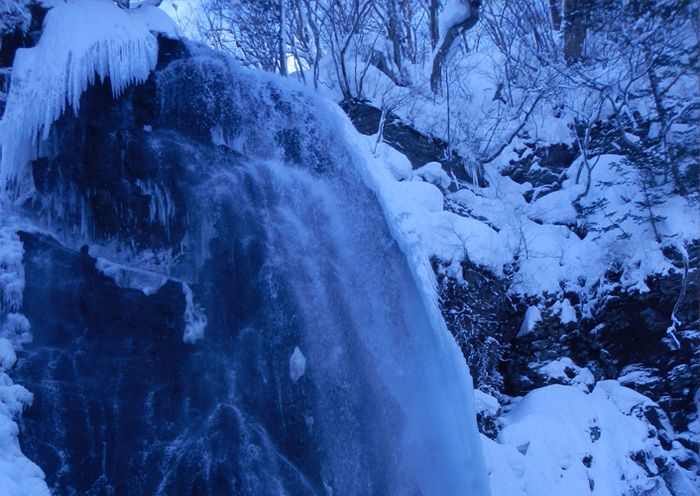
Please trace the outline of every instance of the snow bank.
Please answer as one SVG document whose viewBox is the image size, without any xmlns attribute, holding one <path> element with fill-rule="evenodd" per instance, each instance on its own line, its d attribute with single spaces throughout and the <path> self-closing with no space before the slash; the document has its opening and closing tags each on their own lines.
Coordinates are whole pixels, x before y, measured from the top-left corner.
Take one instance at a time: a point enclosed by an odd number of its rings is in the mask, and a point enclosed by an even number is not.
<svg viewBox="0 0 700 496">
<path fill-rule="evenodd" d="M 413 171 L 413 178 L 420 178 L 425 181 L 436 185 L 445 190 L 449 187 L 452 181 L 447 174 L 442 168 L 442 165 L 438 162 L 430 162 Z"/>
<path fill-rule="evenodd" d="M 406 156 L 387 144 L 382 142 L 377 144 L 374 155 L 390 168 L 389 169 L 396 180 L 400 181 L 411 178 L 413 173 L 412 166 L 409 160 Z"/>
<path fill-rule="evenodd" d="M 589 193 L 579 200 L 585 214 L 575 207 L 576 200 L 586 189 L 586 171 L 580 157 L 552 184 L 538 187 L 528 182 L 519 185 L 509 177 L 513 164 L 522 161 L 534 146 L 543 151 L 550 145 L 575 145 L 574 122 L 577 108 L 585 109 L 588 96 L 574 92 L 563 95 L 551 95 L 540 102 L 523 129 L 497 158 L 483 165 L 488 187 L 459 184 L 463 189 L 445 196 L 469 212 L 465 214 L 499 232 L 494 240 L 498 253 L 481 253 L 489 250 L 469 245 L 470 259 L 500 274 L 503 262 L 511 264 L 514 274 L 510 291 L 524 296 L 570 292 L 594 294 L 596 285 L 613 264 L 623 272 L 621 284 L 625 289 L 647 290 L 644 281 L 651 274 L 666 274 L 672 266 L 662 253 L 663 245 L 672 241 L 686 245 L 698 239 L 700 224 L 696 201 L 683 199 L 669 186 L 661 195 L 661 204 L 654 206 L 654 214 L 664 219 L 656 222 L 656 229 L 663 242 L 658 243 L 646 209 L 640 206 L 645 200 L 639 171 L 622 160 L 623 156 L 610 153 L 587 158 L 593 167 Z M 456 75 L 469 74 L 452 93 L 449 112 L 452 146 L 463 158 L 475 161 L 488 155 L 520 125 L 523 118 L 495 97 L 499 84 L 505 80 L 503 56 L 493 49 L 482 47 L 460 58 L 453 68 Z M 415 84 L 408 88 L 395 86 L 383 73 L 371 67 L 367 72 L 363 95 L 379 109 L 388 101 L 397 103 L 391 109 L 395 115 L 425 135 L 447 140 L 447 107 L 444 99 L 434 97 L 427 87 L 428 75 L 417 66 L 409 69 L 415 72 Z M 440 19 L 443 28 L 465 20 L 469 11 L 467 1 L 455 0 L 446 3 Z M 425 226 L 419 230 L 424 241 L 434 239 L 425 223 L 434 221 L 437 229 L 444 229 L 444 216 L 440 214 L 408 222 Z M 458 245 L 457 236 L 442 236 L 448 245 L 441 250 L 434 245 L 425 249 L 440 257 L 446 253 L 448 264 L 455 261 L 448 255 Z M 411 175 L 436 184 L 444 180 L 419 169 Z M 573 322 L 574 314 L 566 308 L 560 314 L 564 323 Z M 516 101 L 529 101 L 527 95 L 516 91 L 511 97 Z M 552 173 L 560 174 L 559 164 L 553 164 Z M 470 232 L 460 232 L 459 237 L 468 238 Z M 532 166 L 545 172 L 549 167 Z M 563 112 L 563 101 L 571 101 Z M 688 88 L 690 95 L 698 89 Z M 496 133 L 487 139 L 491 129 Z M 547 192 L 560 186 L 560 191 Z M 576 308 L 583 315 L 585 309 Z"/>
<path fill-rule="evenodd" d="M 487 471 L 489 476 L 492 496 L 529 496 L 524 491 L 525 488 L 522 479 L 525 469 L 525 462 L 524 457 L 515 447 L 499 443 L 481 434 L 482 445 L 486 462 Z"/>
<path fill-rule="evenodd" d="M 17 51 L 14 63 L 12 81 L 5 114 L 0 124 L 2 139 L 2 158 L 0 164 L 0 194 L 16 197 L 32 191 L 32 180 L 27 174 L 26 163 L 37 155 L 42 141 L 47 140 L 52 125 L 70 105 L 77 114 L 81 95 L 97 77 L 102 81 L 109 80 L 114 98 L 118 96 L 130 85 L 144 82 L 156 65 L 158 54 L 157 32 L 172 37 L 179 37 L 179 30 L 168 16 L 153 6 L 144 5 L 138 9 L 127 11 L 119 8 L 110 0 L 58 2 L 46 15 L 42 36 L 35 47 Z"/>
<path fill-rule="evenodd" d="M 665 218 L 656 223 L 657 230 L 664 240 L 661 244 L 656 241 L 653 228 L 639 208 L 639 203 L 644 201 L 644 193 L 635 179 L 637 172 L 615 155 L 603 155 L 596 159 L 589 193 L 580 200 L 582 206 L 590 211 L 584 220 L 577 212 L 573 203 L 585 189 L 585 183 L 575 181 L 580 159 L 569 167 L 561 189 L 527 203 L 523 195 L 532 188 L 529 183 L 518 184 L 498 171 L 489 176 L 490 185 L 486 188 L 466 188 L 448 195 L 448 199 L 467 209 L 476 219 L 498 230 L 499 246 L 511 260 L 517 259 L 517 271 L 513 278 L 512 291 L 525 295 L 556 294 L 563 289 L 575 292 L 590 291 L 612 265 L 616 265 L 623 271 L 622 282 L 624 287 L 646 291 L 645 278 L 652 274 L 663 274 L 672 268 L 662 251 L 664 244 L 676 243 L 682 246 L 695 240 L 700 229 L 700 216 L 691 202 L 669 194 L 653 213 Z M 554 309 L 563 323 L 575 322 L 577 318 L 575 310 L 567 300 Z M 505 156 L 488 165 L 498 169 L 507 165 L 509 157 Z"/>
</svg>

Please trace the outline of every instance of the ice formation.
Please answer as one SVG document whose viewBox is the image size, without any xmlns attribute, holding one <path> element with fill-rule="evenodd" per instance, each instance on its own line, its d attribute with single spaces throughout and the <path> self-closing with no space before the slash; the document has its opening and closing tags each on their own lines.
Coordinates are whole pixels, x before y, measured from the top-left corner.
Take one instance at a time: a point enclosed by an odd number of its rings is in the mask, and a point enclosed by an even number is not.
<svg viewBox="0 0 700 496">
<path fill-rule="evenodd" d="M 22 454 L 17 436 L 19 432 L 15 420 L 33 400 L 33 395 L 22 386 L 14 384 L 7 373 L 16 363 L 15 350 L 31 340 L 29 321 L 19 312 L 24 288 L 23 251 L 13 216 L 2 204 L 8 197 L 13 200 L 32 192 L 33 184 L 27 168 L 28 161 L 36 157 L 53 124 L 69 106 L 78 114 L 81 94 L 97 79 L 109 82 L 115 97 L 122 93 L 127 86 L 145 81 L 157 64 L 158 44 L 155 32 L 177 37 L 179 32 L 167 15 L 150 6 L 127 12 L 118 8 L 111 0 L 44 2 L 53 7 L 47 13 L 41 38 L 35 47 L 17 50 L 12 73 L 12 80 L 5 114 L 0 123 L 1 146 L 0 171 L 0 399 L 0 477 L 3 496 L 49 495 L 42 470 Z"/>
<path fill-rule="evenodd" d="M 42 496 L 50 494 L 44 480 L 44 473 L 39 467 L 22 454 L 18 439 L 19 430 L 15 420 L 33 401 L 33 394 L 20 385 L 14 384 L 8 373 L 15 365 L 17 358 L 15 352 L 24 343 L 31 341 L 29 322 L 19 311 L 22 304 L 22 299 L 25 283 L 22 259 L 24 252 L 22 244 L 16 232 L 15 218 L 3 210 L 0 204 L 0 294 L 0 446 L 0 482 L 3 496 Z"/>
<path fill-rule="evenodd" d="M 144 82 L 156 65 L 158 53 L 157 33 L 163 33 L 171 37 L 179 37 L 178 29 L 166 14 L 154 7 L 146 5 L 130 12 L 119 8 L 110 0 L 59 2 L 47 13 L 41 38 L 35 47 L 17 51 L 13 67 L 12 81 L 5 114 L 0 124 L 2 139 L 2 156 L 0 164 L 0 195 L 9 195 L 13 200 L 32 191 L 33 184 L 25 165 L 38 154 L 42 144 L 49 136 L 52 124 L 61 116 L 69 105 L 77 115 L 82 93 L 97 79 L 110 82 L 114 98 L 119 96 L 129 85 Z"/>
<path fill-rule="evenodd" d="M 290 377 L 292 381 L 296 383 L 300 378 L 304 375 L 306 367 L 306 359 L 297 346 L 296 348 L 295 346 L 294 351 L 289 360 L 290 366 Z"/>
<path fill-rule="evenodd" d="M 186 308 L 184 314 L 185 328 L 183 336 L 183 341 L 188 344 L 192 344 L 204 337 L 204 330 L 207 324 L 207 319 L 203 308 L 194 302 L 194 294 L 188 285 L 183 282 L 182 287 L 186 302 Z"/>
</svg>

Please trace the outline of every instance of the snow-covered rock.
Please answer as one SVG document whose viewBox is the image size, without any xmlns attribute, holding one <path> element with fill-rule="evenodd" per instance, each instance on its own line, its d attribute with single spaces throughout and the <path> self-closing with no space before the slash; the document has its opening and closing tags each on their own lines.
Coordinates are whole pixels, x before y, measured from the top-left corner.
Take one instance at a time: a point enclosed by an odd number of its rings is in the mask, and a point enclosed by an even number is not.
<svg viewBox="0 0 700 496">
<path fill-rule="evenodd" d="M 533 391 L 512 406 L 502 418 L 503 428 L 498 437 L 498 443 L 517 449 L 522 455 L 513 473 L 520 486 L 511 481 L 509 487 L 514 487 L 529 496 L 578 496 L 589 493 L 614 496 L 639 493 L 689 495 L 693 493 L 693 484 L 662 447 L 659 440 L 659 431 L 646 420 L 644 411 L 656 405 L 647 398 L 613 381 L 604 381 L 597 384 L 590 395 L 573 386 L 549 386 Z"/>
<path fill-rule="evenodd" d="M 445 190 L 449 187 L 452 181 L 444 170 L 439 162 L 430 162 L 413 171 L 413 177 L 418 178 L 435 185 Z"/>
<path fill-rule="evenodd" d="M 538 323 L 542 321 L 541 313 L 537 306 L 530 306 L 525 313 L 525 317 L 518 333 L 516 337 L 520 337 L 524 336 L 533 332 L 535 327 Z"/>
</svg>

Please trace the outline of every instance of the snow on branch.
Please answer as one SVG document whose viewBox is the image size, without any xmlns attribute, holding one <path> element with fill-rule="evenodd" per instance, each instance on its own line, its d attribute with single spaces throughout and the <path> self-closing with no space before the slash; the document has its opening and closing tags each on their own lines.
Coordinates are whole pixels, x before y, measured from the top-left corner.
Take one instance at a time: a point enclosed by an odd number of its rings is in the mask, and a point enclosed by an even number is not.
<svg viewBox="0 0 700 496">
<path fill-rule="evenodd" d="M 475 26 L 479 19 L 479 8 L 482 0 L 454 0 L 448 2 L 440 17 L 441 33 L 437 49 L 434 56 L 430 82 L 432 93 L 437 93 L 440 87 L 442 68 L 443 62 L 456 38 L 462 33 L 470 29 Z"/>
<path fill-rule="evenodd" d="M 166 14 L 158 9 L 147 5 L 132 11 L 124 11 L 111 1 L 73 1 L 59 4 L 47 13 L 41 38 L 35 47 L 17 50 L 6 111 L 0 125 L 2 156 L 0 163 L 0 196 L 11 196 L 15 198 L 32 190 L 33 184 L 26 168 L 26 163 L 36 157 L 41 142 L 47 139 L 52 125 L 63 113 L 68 105 L 78 114 L 81 94 L 95 81 L 96 74 L 102 82 L 109 78 L 113 96 L 117 97 L 130 85 L 144 82 L 157 64 L 158 42 L 153 32 L 159 32 L 174 38 L 181 37 L 179 30 Z"/>
</svg>

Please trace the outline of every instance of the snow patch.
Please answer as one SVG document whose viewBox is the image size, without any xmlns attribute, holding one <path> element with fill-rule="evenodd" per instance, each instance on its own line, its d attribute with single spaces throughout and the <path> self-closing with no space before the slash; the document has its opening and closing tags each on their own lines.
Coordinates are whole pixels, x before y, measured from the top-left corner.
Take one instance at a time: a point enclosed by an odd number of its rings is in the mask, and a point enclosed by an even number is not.
<svg viewBox="0 0 700 496">
<path fill-rule="evenodd" d="M 431 184 L 418 181 L 405 181 L 398 184 L 398 187 L 409 201 L 415 202 L 415 204 L 419 205 L 429 212 L 441 212 L 443 209 L 443 196 L 437 187 Z"/>
<path fill-rule="evenodd" d="M 113 262 L 101 257 L 96 257 L 95 268 L 104 275 L 114 280 L 117 285 L 122 288 L 136 289 L 141 290 L 144 294 L 149 295 L 153 294 L 159 290 L 170 278 L 166 275 Z"/>
<path fill-rule="evenodd" d="M 444 36 L 451 27 L 462 23 L 468 19 L 471 15 L 470 3 L 469 0 L 447 0 L 445 4 L 444 8 L 439 17 L 441 41 L 438 45 L 440 45 Z"/>
<path fill-rule="evenodd" d="M 662 447 L 656 429 L 644 419 L 645 408 L 656 406 L 651 400 L 611 380 L 598 383 L 590 395 L 573 386 L 552 385 L 532 391 L 513 406 L 502 418 L 504 426 L 497 439 L 500 446 L 481 438 L 490 466 L 493 495 L 525 494 L 529 496 L 555 495 L 560 496 L 576 496 L 593 493 L 602 496 L 617 496 L 621 494 L 669 494 L 661 489 L 667 484 L 674 486 L 675 494 L 693 494 L 697 492 L 697 483 L 693 484 Z M 516 447 L 520 451 L 521 457 L 513 452 Z M 657 461 L 663 463 L 664 468 L 660 470 Z"/>
<path fill-rule="evenodd" d="M 578 321 L 576 311 L 570 302 L 568 298 L 564 298 L 563 300 L 555 302 L 551 308 L 554 315 L 558 314 L 561 323 L 566 324 Z"/>
<path fill-rule="evenodd" d="M 374 155 L 382 161 L 389 169 L 394 178 L 398 181 L 409 179 L 412 177 L 412 166 L 409 160 L 406 156 L 387 144 L 382 142 L 377 145 Z"/>
</svg>

